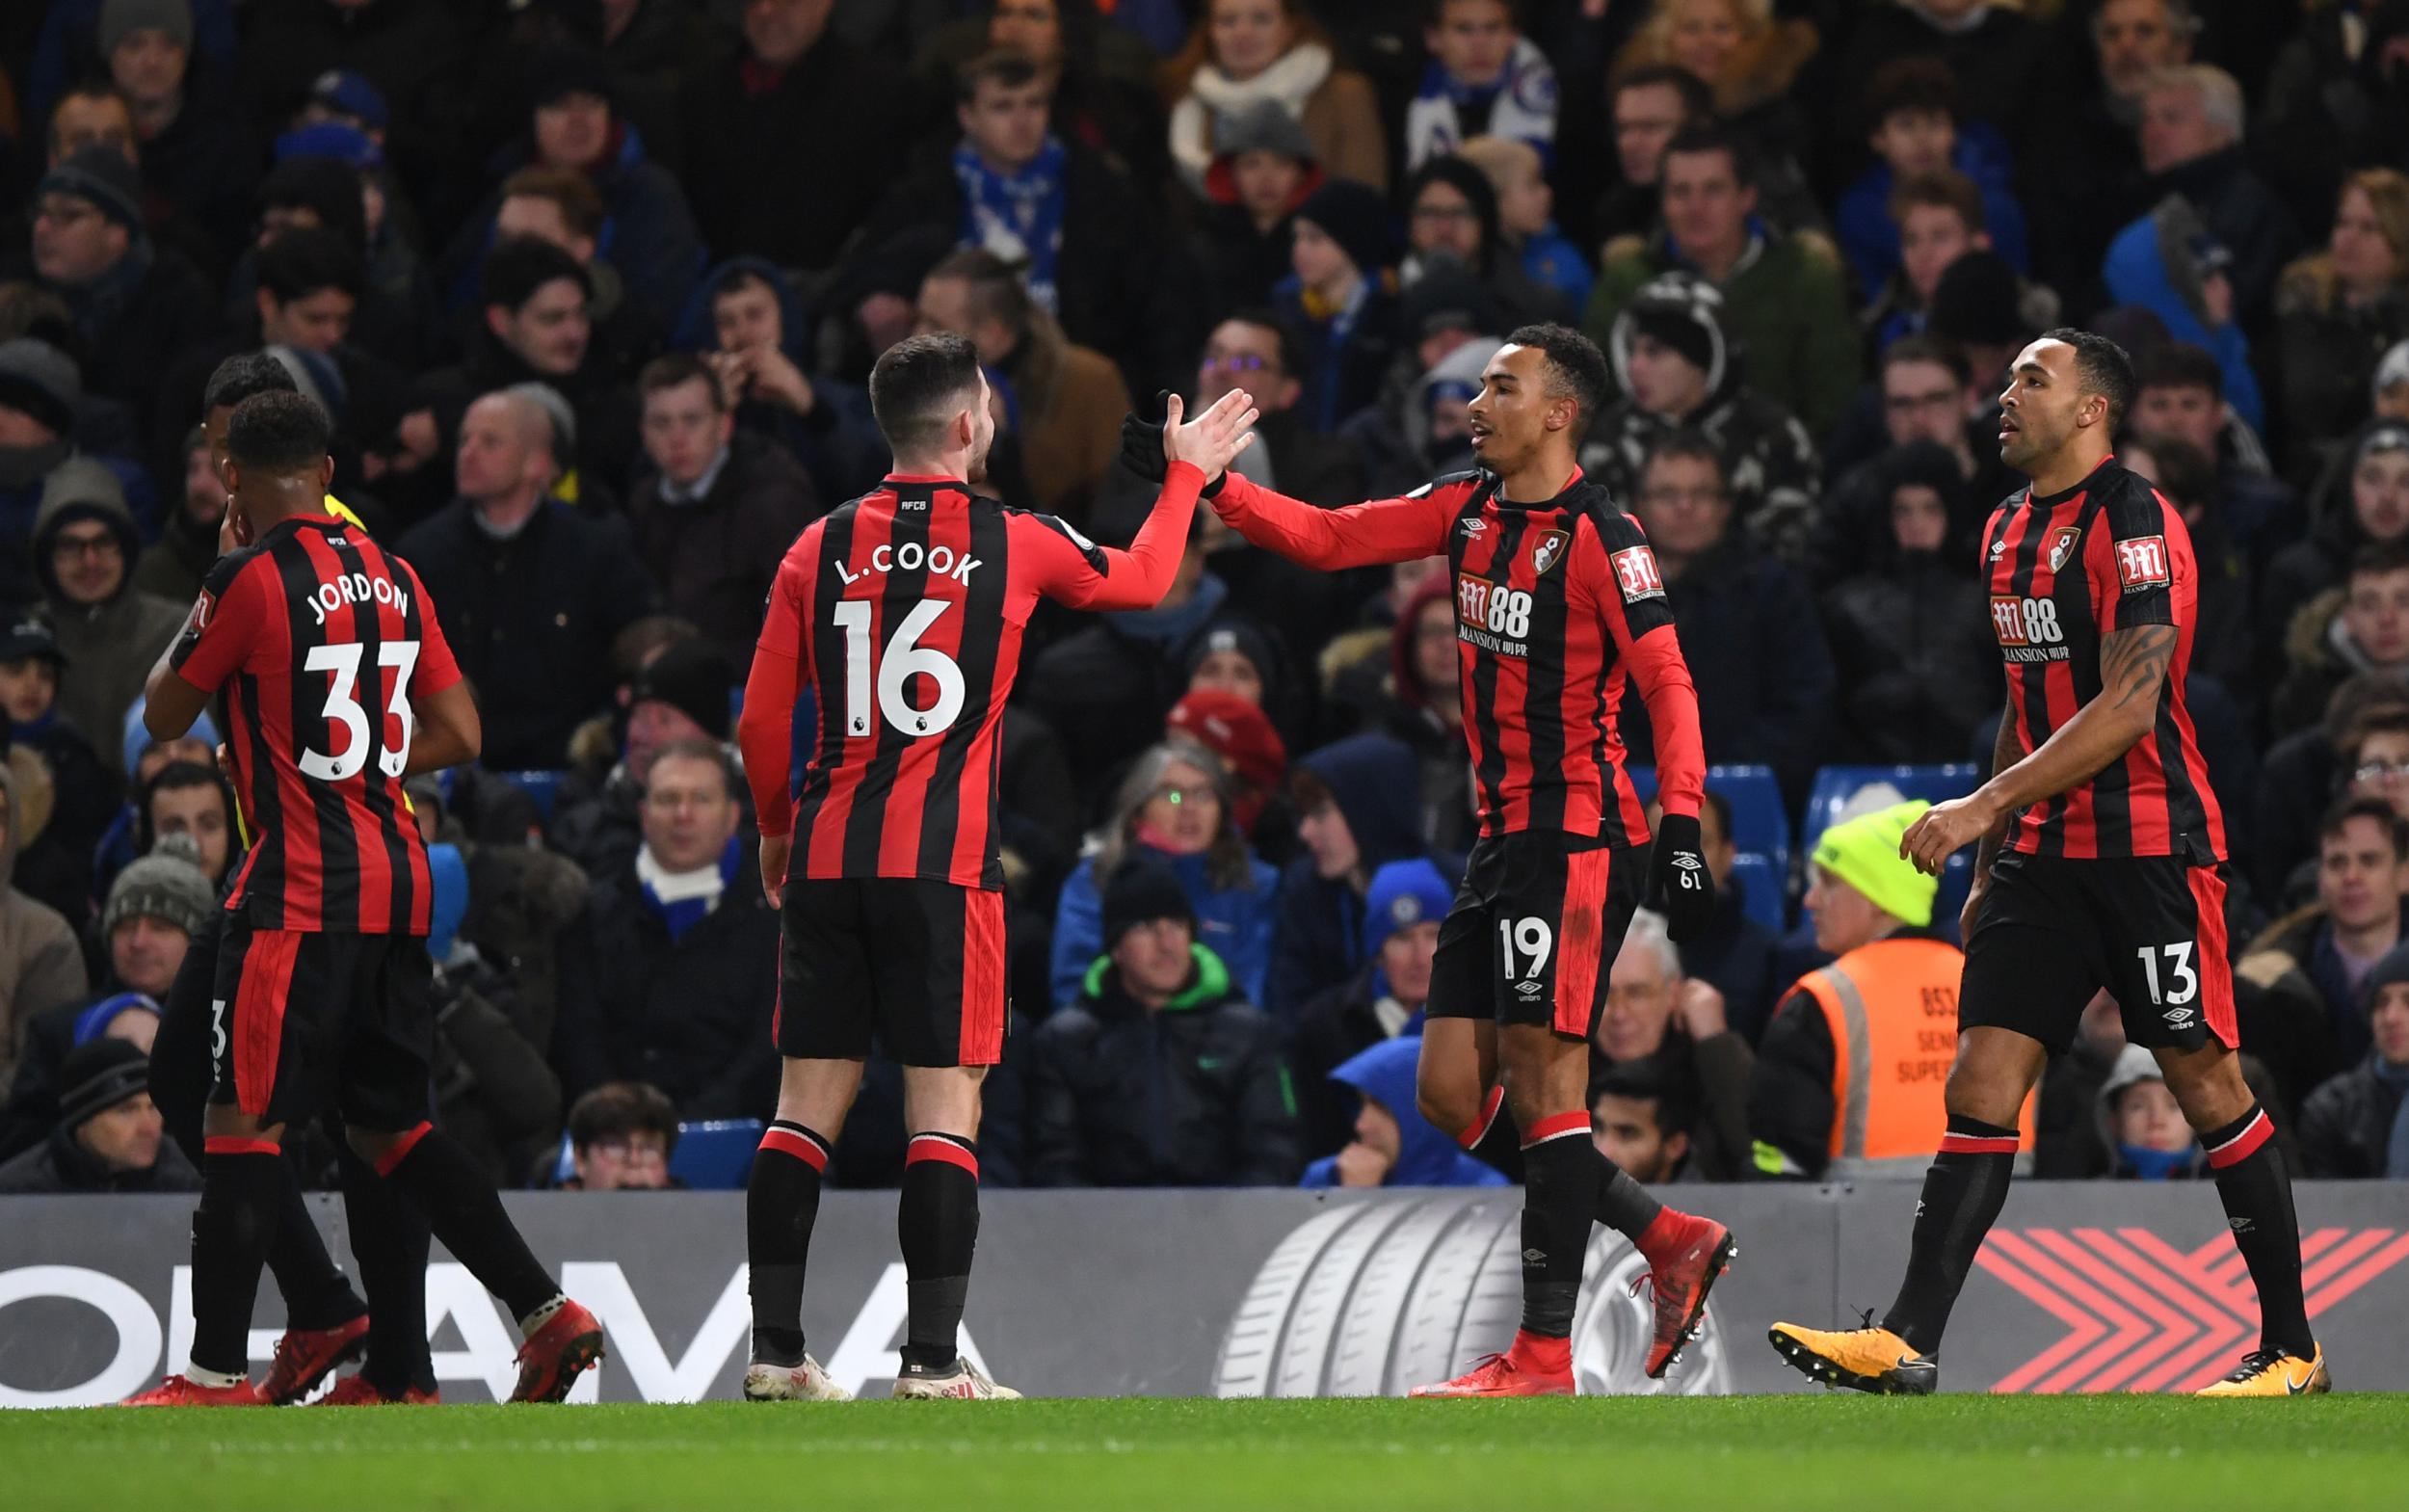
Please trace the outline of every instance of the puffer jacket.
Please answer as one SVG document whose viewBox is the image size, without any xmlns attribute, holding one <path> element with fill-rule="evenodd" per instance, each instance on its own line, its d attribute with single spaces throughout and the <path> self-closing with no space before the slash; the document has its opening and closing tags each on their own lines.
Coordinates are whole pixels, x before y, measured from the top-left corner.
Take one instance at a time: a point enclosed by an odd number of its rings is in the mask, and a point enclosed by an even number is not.
<svg viewBox="0 0 2409 1512">
<path fill-rule="evenodd" d="M 1308 852 L 1293 858 L 1278 879 L 1277 936 L 1262 1006 L 1285 1023 L 1313 995 L 1344 981 L 1363 962 L 1363 891 L 1354 877 L 1324 879 Z M 1356 735 L 1306 755 L 1296 764 L 1327 785 L 1360 850 L 1360 874 L 1366 879 L 1383 864 L 1425 853 L 1421 833 L 1420 766 L 1414 749 L 1388 734 Z"/>
<path fill-rule="evenodd" d="M 1382 1104 L 1396 1120 L 1399 1137 L 1399 1155 L 1381 1184 L 1390 1187 L 1484 1187 L 1509 1184 L 1502 1174 L 1458 1148 L 1454 1139 L 1430 1122 L 1416 1108 L 1416 1088 L 1420 1041 L 1418 1032 L 1376 1044 L 1331 1070 L 1328 1080 L 1355 1094 L 1354 1102 L 1367 1098 Z M 1340 1186 L 1335 1154 L 1317 1158 L 1308 1168 L 1299 1185 L 1311 1189 Z"/>
<path fill-rule="evenodd" d="M 134 586 L 134 568 L 142 549 L 136 524 L 115 474 L 95 460 L 77 458 L 60 465 L 45 485 L 32 541 L 33 569 L 47 599 L 47 617 L 70 669 L 61 681 L 56 709 L 97 748 L 113 746 L 155 662 L 180 629 L 190 606 L 159 597 Z M 52 568 L 54 539 L 69 515 L 97 517 L 118 537 L 127 571 L 117 595 L 104 602 L 89 606 L 72 603 L 62 595 Z"/>
<path fill-rule="evenodd" d="M 1077 1003 L 1051 1016 L 1032 1038 L 1028 1176 L 1030 1185 L 1107 1187 L 1290 1185 L 1302 1169 L 1298 1106 L 1275 1024 L 1236 994 L 1221 962 L 1206 947 L 1193 946 L 1195 972 L 1189 987 L 1159 1010 L 1148 1012 L 1125 993 L 1109 956 L 1094 963 Z"/>
<path fill-rule="evenodd" d="M 69 1130 L 59 1128 L 42 1144 L 0 1165 L 0 1196 L 26 1195 L 187 1193 L 200 1190 L 200 1176 L 172 1140 L 162 1139 L 155 1162 L 145 1171 L 110 1171 L 75 1142 Z"/>
</svg>

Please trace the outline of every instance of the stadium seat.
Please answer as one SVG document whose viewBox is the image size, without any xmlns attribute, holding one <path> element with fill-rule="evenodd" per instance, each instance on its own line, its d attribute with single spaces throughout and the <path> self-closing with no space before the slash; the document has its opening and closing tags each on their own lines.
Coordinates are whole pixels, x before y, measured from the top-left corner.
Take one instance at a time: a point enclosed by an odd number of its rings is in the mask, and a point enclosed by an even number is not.
<svg viewBox="0 0 2409 1512">
<path fill-rule="evenodd" d="M 1731 880 L 1740 889 L 1745 915 L 1778 936 L 1785 932 L 1787 869 L 1769 856 L 1758 853 L 1741 853 L 1734 856 Z"/>
<path fill-rule="evenodd" d="M 1760 765 L 1720 765 L 1707 768 L 1707 786 L 1724 798 L 1733 810 L 1732 838 L 1735 850 L 1770 858 L 1784 875 L 1788 871 L 1792 841 L 1790 827 L 1778 783 L 1770 767 Z M 1628 770 L 1642 802 L 1653 800 L 1656 791 L 1656 776 L 1654 767 L 1633 766 Z"/>
<path fill-rule="evenodd" d="M 543 820 L 547 824 L 552 816 L 558 791 L 566 773 L 554 770 L 525 770 L 495 773 L 527 794 L 535 804 Z"/>
<path fill-rule="evenodd" d="M 1974 847 L 1966 847 L 1949 857 L 1941 875 L 1935 901 L 1932 927 L 1953 942 L 1958 940 L 1957 921 L 1971 889 L 1973 872 Z"/>
<path fill-rule="evenodd" d="M 757 1120 L 718 1120 L 680 1124 L 677 1143 L 670 1160 L 670 1176 L 692 1190 L 741 1190 L 747 1183 L 751 1162 L 766 1126 Z M 553 1185 L 561 1185 L 574 1174 L 573 1152 L 569 1135 L 563 1133 L 552 1173 Z"/>
<path fill-rule="evenodd" d="M 1818 838 L 1861 789 L 1878 783 L 1889 783 L 1907 800 L 1920 799 L 1934 803 L 1970 794 L 1980 781 L 1980 769 L 1970 762 L 1933 765 L 1837 765 L 1820 768 L 1810 788 L 1800 832 L 1804 848 L 1811 851 Z"/>
</svg>

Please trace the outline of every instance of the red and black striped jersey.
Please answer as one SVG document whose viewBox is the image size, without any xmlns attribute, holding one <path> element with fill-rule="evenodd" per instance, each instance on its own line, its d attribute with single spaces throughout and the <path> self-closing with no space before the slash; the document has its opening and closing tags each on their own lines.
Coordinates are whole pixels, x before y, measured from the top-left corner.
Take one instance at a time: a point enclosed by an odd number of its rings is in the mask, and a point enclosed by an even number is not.
<svg viewBox="0 0 2409 1512">
<path fill-rule="evenodd" d="M 2101 646 L 2105 634 L 2139 625 L 2175 625 L 2178 642 L 2164 677 L 2152 732 L 2087 782 L 2027 809 L 2015 820 L 2005 844 L 2025 853 L 2072 858 L 2182 856 L 2199 864 L 2223 860 L 2227 851 L 2224 824 L 2184 699 L 2197 619 L 2198 570 L 2184 519 L 2147 482 L 2110 459 L 2071 490 L 2036 498 L 2028 488 L 2002 503 L 1988 522 L 1983 549 L 1995 633 L 2005 660 L 2009 714 L 2021 752 L 2030 754 L 2102 691 Z"/>
<path fill-rule="evenodd" d="M 432 893 L 425 845 L 402 788 L 414 724 L 410 701 L 444 691 L 462 676 L 422 586 L 407 563 L 388 555 L 354 524 L 331 516 L 291 517 L 214 566 L 171 657 L 173 669 L 196 689 L 224 696 L 225 743 L 252 842 L 225 900 L 258 928 L 306 932 L 424 935 L 429 932 Z"/>
<path fill-rule="evenodd" d="M 1453 573 L 1464 729 L 1479 792 L 1483 836 L 1549 829 L 1616 845 L 1645 844 L 1650 836 L 1643 807 L 1628 777 L 1618 723 L 1627 678 L 1639 682 L 1655 733 L 1661 795 L 1669 812 L 1695 814 L 1706 774 L 1695 699 L 1655 560 L 1637 522 L 1576 469 L 1563 491 L 1546 502 L 1520 505 L 1500 498 L 1497 476 L 1482 469 L 1442 477 L 1402 497 L 1325 510 L 1270 491 L 1233 474 L 1212 506 L 1244 538 L 1310 567 L 1333 570 L 1446 554 Z"/>
<path fill-rule="evenodd" d="M 997 726 L 1018 672 L 1023 628 L 1040 596 L 1078 608 L 1151 608 L 1176 574 L 1203 474 L 1178 464 L 1129 552 L 1099 547 L 1061 520 L 981 498 L 959 480 L 896 476 L 806 528 L 779 566 L 748 685 L 740 739 L 763 836 L 795 836 L 789 879 L 915 878 L 993 890 L 1003 886 L 996 837 Z M 797 793 L 788 794 L 793 707 L 804 683 L 815 694 L 817 736 Z"/>
</svg>

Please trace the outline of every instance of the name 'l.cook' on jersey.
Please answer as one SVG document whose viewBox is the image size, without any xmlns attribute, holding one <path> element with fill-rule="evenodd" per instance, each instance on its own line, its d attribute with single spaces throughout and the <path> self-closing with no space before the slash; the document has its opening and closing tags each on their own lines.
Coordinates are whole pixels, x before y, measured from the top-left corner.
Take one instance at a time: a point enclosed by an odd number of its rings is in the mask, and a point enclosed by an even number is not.
<svg viewBox="0 0 2409 1512">
<path fill-rule="evenodd" d="M 2009 718 L 2021 751 L 2029 754 L 2102 692 L 2101 643 L 2105 634 L 2145 624 L 2172 625 L 2178 632 L 2150 733 L 2086 783 L 2023 811 L 2006 842 L 2018 852 L 2072 858 L 2180 856 L 2201 864 L 2225 859 L 2224 823 L 2185 701 L 2185 683 L 2197 622 L 2198 569 L 2184 519 L 2148 482 L 2110 459 L 2074 488 L 2052 495 L 2013 494 L 1995 511 L 1984 533 L 1983 562 L 1996 638 L 2006 665 Z"/>
</svg>

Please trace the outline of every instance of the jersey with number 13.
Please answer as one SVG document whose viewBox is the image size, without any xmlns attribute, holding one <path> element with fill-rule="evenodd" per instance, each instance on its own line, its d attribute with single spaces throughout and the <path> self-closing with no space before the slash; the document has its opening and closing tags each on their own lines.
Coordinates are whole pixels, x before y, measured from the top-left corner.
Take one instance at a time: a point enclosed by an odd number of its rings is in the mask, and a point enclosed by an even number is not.
<svg viewBox="0 0 2409 1512">
<path fill-rule="evenodd" d="M 981 498 L 959 481 L 894 476 L 807 528 L 786 553 L 773 584 L 758 647 L 816 693 L 817 733 L 793 804 L 790 879 L 909 878 L 995 891 L 1003 882 L 995 834 L 999 722 L 1018 670 L 1023 629 L 1040 596 L 1078 608 L 1142 608 L 1152 600 L 1131 590 L 1132 559 L 1096 545 L 1061 520 Z M 784 833 L 785 813 L 763 812 L 762 834 Z M 759 656 L 749 700 L 761 695 Z"/>
<path fill-rule="evenodd" d="M 225 903 L 262 931 L 425 935 L 429 930 L 432 891 L 425 845 L 402 789 L 414 725 L 410 700 L 443 692 L 462 677 L 424 589 L 407 563 L 388 555 L 352 522 L 327 515 L 290 517 L 214 565 L 171 657 L 173 670 L 198 690 L 224 696 L 225 742 L 252 841 Z"/>
</svg>

